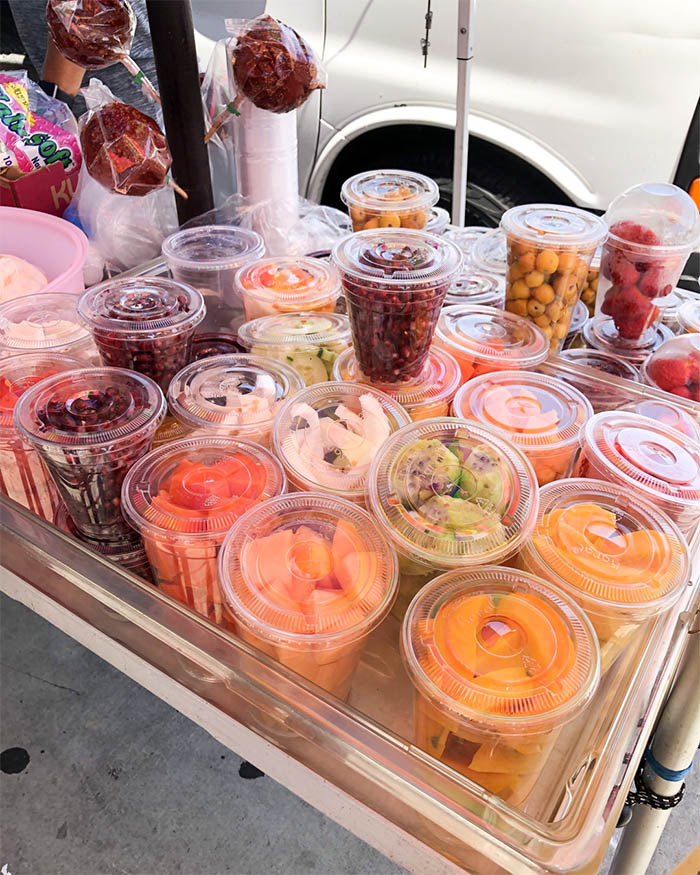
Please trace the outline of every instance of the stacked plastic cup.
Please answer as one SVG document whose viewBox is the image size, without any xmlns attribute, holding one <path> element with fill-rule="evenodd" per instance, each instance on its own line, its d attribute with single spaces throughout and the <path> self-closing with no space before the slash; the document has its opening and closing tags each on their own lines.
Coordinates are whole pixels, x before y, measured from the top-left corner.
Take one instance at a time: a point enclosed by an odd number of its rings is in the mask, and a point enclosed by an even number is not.
<svg viewBox="0 0 700 875">
<path fill-rule="evenodd" d="M 682 331 L 688 333 L 700 333 L 700 300 L 684 301 L 678 309 L 677 317 L 679 325 Z"/>
<path fill-rule="evenodd" d="M 587 320 L 582 330 L 582 335 L 586 345 L 591 349 L 609 353 L 619 358 L 623 358 L 635 367 L 641 366 L 646 359 L 650 355 L 665 342 L 674 336 L 672 329 L 666 325 L 660 322 L 649 328 L 639 342 L 633 345 L 621 342 L 612 319 L 605 318 L 601 321 L 597 318 Z"/>
<path fill-rule="evenodd" d="M 64 293 L 43 293 L 17 298 L 0 305 L 0 356 L 28 353 L 39 353 L 69 355 L 88 363 L 99 363 L 99 355 L 89 331 L 77 314 L 78 295 Z"/>
<path fill-rule="evenodd" d="M 227 532 L 242 515 L 253 506 L 284 491 L 286 482 L 280 463 L 268 452 L 255 444 L 228 437 L 211 436 L 180 440 L 153 451 L 132 468 L 124 482 L 123 495 L 124 514 L 129 523 L 142 537 L 155 582 L 162 591 L 220 625 L 230 627 L 219 583 L 218 554 Z"/>
<path fill-rule="evenodd" d="M 450 215 L 448 211 L 440 207 L 433 207 L 430 212 L 427 224 L 425 226 L 425 230 L 436 235 L 442 235 L 448 227 L 450 222 Z"/>
<path fill-rule="evenodd" d="M 314 683 L 343 699 L 349 694 L 353 675 L 369 633 L 387 616 L 395 597 L 397 584 L 397 563 L 394 551 L 370 515 L 356 505 L 339 498 L 318 493 L 297 493 L 273 498 L 250 511 L 232 527 L 221 552 L 220 569 L 223 592 L 241 638 Z"/>
<path fill-rule="evenodd" d="M 90 368 L 63 372 L 47 378 L 26 391 L 16 404 L 14 417 L 17 430 L 36 449 L 46 465 L 78 531 L 89 539 L 114 542 L 129 534 L 129 528 L 121 514 L 121 489 L 124 478 L 133 465 L 150 450 L 155 433 L 165 414 L 165 398 L 156 383 L 141 374 L 117 368 Z"/>
<path fill-rule="evenodd" d="M 450 225 L 443 233 L 445 237 L 458 246 L 463 256 L 463 262 L 465 266 L 470 265 L 475 270 L 479 269 L 470 263 L 475 262 L 474 252 L 476 245 L 482 236 L 494 230 L 494 229 L 483 226 L 473 226 L 459 227 Z"/>
<path fill-rule="evenodd" d="M 463 272 L 452 282 L 444 302 L 444 306 L 459 304 L 475 304 L 503 309 L 505 302 L 505 284 L 502 276 L 470 270 L 468 264 Z"/>
<path fill-rule="evenodd" d="M 478 270 L 488 273 L 504 276 L 507 270 L 507 252 L 506 237 L 502 229 L 486 229 L 487 233 L 482 234 L 474 243 L 471 255 L 471 259 Z"/>
<path fill-rule="evenodd" d="M 334 312 L 340 292 L 340 282 L 337 270 L 332 264 L 315 258 L 299 256 L 281 256 L 258 260 L 238 270 L 235 280 L 237 289 L 243 300 L 247 320 L 280 314 L 314 311 Z"/>
<path fill-rule="evenodd" d="M 341 198 L 348 207 L 354 232 L 380 228 L 405 228 L 419 230 L 424 229 L 429 221 L 432 208 L 439 200 L 439 189 L 434 181 L 420 174 L 401 170 L 378 170 L 359 173 L 346 180 L 341 188 Z"/>
</svg>

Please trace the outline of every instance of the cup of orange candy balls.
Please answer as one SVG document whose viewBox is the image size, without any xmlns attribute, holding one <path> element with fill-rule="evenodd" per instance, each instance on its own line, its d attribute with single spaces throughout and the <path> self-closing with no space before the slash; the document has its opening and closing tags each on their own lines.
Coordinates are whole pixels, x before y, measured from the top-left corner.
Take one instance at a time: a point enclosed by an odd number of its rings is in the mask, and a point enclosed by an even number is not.
<svg viewBox="0 0 700 875">
<path fill-rule="evenodd" d="M 377 170 L 359 173 L 346 180 L 342 186 L 341 198 L 348 207 L 353 231 L 381 228 L 407 228 L 417 230 L 425 228 L 430 217 L 432 208 L 439 199 L 439 190 L 436 182 L 421 174 L 398 170 Z"/>
</svg>

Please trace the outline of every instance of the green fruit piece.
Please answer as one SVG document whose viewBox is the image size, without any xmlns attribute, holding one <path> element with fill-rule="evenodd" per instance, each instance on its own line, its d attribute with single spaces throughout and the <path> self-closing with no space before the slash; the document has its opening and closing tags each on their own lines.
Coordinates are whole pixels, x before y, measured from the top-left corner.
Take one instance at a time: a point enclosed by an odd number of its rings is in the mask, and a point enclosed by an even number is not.
<svg viewBox="0 0 700 875">
<path fill-rule="evenodd" d="M 477 505 L 461 499 L 443 495 L 435 495 L 421 506 L 420 511 L 424 518 L 435 524 L 444 526 L 460 532 L 477 527 L 490 515 Z"/>
<path fill-rule="evenodd" d="M 302 376 L 307 386 L 317 383 L 328 381 L 328 373 L 324 364 L 318 356 L 314 354 L 303 352 L 287 352 L 283 359 Z"/>
<path fill-rule="evenodd" d="M 417 440 L 408 446 L 403 452 L 394 470 L 393 479 L 393 486 L 401 501 L 411 507 L 418 507 L 427 497 L 452 492 L 460 479 L 460 466 L 459 459 L 437 439 Z"/>
</svg>

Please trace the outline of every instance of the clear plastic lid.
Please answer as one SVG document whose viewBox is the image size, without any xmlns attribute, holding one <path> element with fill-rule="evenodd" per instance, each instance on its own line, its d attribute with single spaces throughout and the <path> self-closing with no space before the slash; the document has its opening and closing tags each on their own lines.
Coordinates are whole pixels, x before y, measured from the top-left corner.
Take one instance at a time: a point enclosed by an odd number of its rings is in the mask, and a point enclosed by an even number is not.
<svg viewBox="0 0 700 875">
<path fill-rule="evenodd" d="M 205 428 L 210 431 L 218 429 L 225 431 L 233 427 L 259 427 L 261 423 L 270 423 L 282 400 L 299 392 L 304 386 L 303 380 L 293 368 L 273 358 L 246 354 L 214 356 L 196 361 L 185 367 L 173 378 L 168 389 L 168 401 L 171 412 L 175 419 L 187 428 Z"/>
<path fill-rule="evenodd" d="M 563 594 L 529 573 L 488 565 L 482 568 L 451 571 L 438 577 L 421 590 L 410 606 L 404 620 L 401 639 L 402 655 L 411 680 L 421 694 L 443 712 L 478 729 L 511 735 L 541 732 L 564 724 L 578 714 L 597 688 L 600 668 L 598 644 L 590 624 L 581 610 Z"/>
<path fill-rule="evenodd" d="M 679 311 L 685 299 L 678 294 L 678 290 L 674 290 L 668 294 L 654 299 L 654 305 L 661 311 L 661 318 L 664 323 L 671 326 L 677 324 Z"/>
<path fill-rule="evenodd" d="M 686 301 L 679 306 L 677 313 L 677 318 L 682 330 L 691 333 L 700 333 L 700 299 L 690 301 Z"/>
<path fill-rule="evenodd" d="M 398 209 L 402 211 L 431 207 L 439 200 L 439 190 L 437 185 L 432 179 L 417 173 L 400 170 L 378 170 L 361 172 L 344 181 L 341 191 L 341 199 L 347 206 L 358 206 L 374 212 L 393 212 Z"/>
<path fill-rule="evenodd" d="M 82 360 L 59 354 L 41 352 L 15 355 L 0 360 L 0 430 L 14 431 L 14 409 L 21 395 L 28 389 L 44 379 L 64 371 L 70 371 L 86 367 Z"/>
<path fill-rule="evenodd" d="M 620 408 L 639 415 L 647 417 L 676 430 L 696 441 L 700 441 L 700 424 L 687 412 L 672 402 L 655 399 L 643 399 Z"/>
<path fill-rule="evenodd" d="M 672 428 L 633 413 L 614 411 L 607 411 L 595 414 L 581 430 L 581 441 L 584 452 L 588 454 L 596 467 L 613 481 L 632 486 L 645 495 L 654 499 L 663 498 L 666 505 L 677 506 L 679 510 L 687 511 L 694 507 L 700 508 L 700 445 L 688 439 Z"/>
<path fill-rule="evenodd" d="M 568 335 L 572 335 L 580 331 L 588 320 L 589 316 L 588 308 L 586 306 L 580 299 L 574 307 L 571 318 Z"/>
<path fill-rule="evenodd" d="M 489 230 L 475 241 L 471 254 L 472 261 L 484 272 L 505 275 L 507 266 L 507 253 L 506 234 L 499 228 Z"/>
<path fill-rule="evenodd" d="M 528 372 L 509 372 L 505 371 L 482 375 L 467 382 L 458 390 L 453 403 L 455 416 L 467 419 L 472 419 L 506 433 L 511 440 L 528 452 L 547 453 L 577 442 L 582 425 L 593 415 L 593 409 L 587 398 L 575 388 L 551 376 Z"/>
<path fill-rule="evenodd" d="M 381 526 L 400 551 L 426 564 L 444 568 L 482 564 L 499 560 L 513 553 L 530 534 L 538 503 L 536 478 L 531 465 L 521 450 L 494 429 L 475 423 L 445 417 L 425 420 L 405 426 L 387 439 L 375 456 L 367 479 L 370 505 Z"/>
<path fill-rule="evenodd" d="M 505 296 L 505 286 L 503 277 L 493 274 L 467 271 L 456 277 L 451 284 L 445 297 L 444 306 L 463 303 L 497 307 L 503 307 Z"/>
<path fill-rule="evenodd" d="M 76 294 L 60 293 L 43 293 L 16 298 L 0 305 L 0 347 L 20 352 L 36 352 L 62 349 L 92 342 L 90 333 L 79 317 L 77 307 L 79 298 Z"/>
<path fill-rule="evenodd" d="M 400 404 L 410 414 L 422 406 L 451 402 L 461 382 L 461 374 L 458 363 L 449 353 L 433 345 L 430 349 L 428 357 L 422 373 L 416 382 L 390 385 L 377 384 L 382 391 Z M 339 355 L 334 364 L 333 373 L 334 380 L 346 380 L 363 383 L 358 367 L 354 349 L 351 347 Z"/>
<path fill-rule="evenodd" d="M 541 488 L 536 526 L 527 549 L 535 557 L 535 564 L 546 567 L 548 576 L 555 575 L 556 584 L 575 597 L 585 594 L 586 600 L 624 608 L 642 605 L 655 611 L 667 608 L 680 594 L 688 580 L 690 565 L 688 550 L 682 535 L 674 523 L 650 501 L 642 498 L 636 490 L 601 481 L 576 478 L 557 481 Z"/>
<path fill-rule="evenodd" d="M 425 229 L 430 233 L 438 235 L 442 235 L 450 223 L 450 215 L 446 209 L 439 207 L 433 207 L 430 213 Z"/>
<path fill-rule="evenodd" d="M 641 370 L 643 381 L 664 391 L 695 401 L 700 401 L 700 334 L 686 334 L 667 340 L 644 361 Z"/>
<path fill-rule="evenodd" d="M 443 232 L 445 237 L 458 246 L 462 253 L 466 263 L 472 260 L 475 246 L 482 236 L 493 231 L 493 228 L 482 226 L 472 226 L 460 227 L 451 225 Z"/>
<path fill-rule="evenodd" d="M 487 364 L 494 368 L 513 369 L 533 368 L 544 361 L 549 355 L 549 340 L 541 329 L 529 320 L 512 313 L 474 304 L 462 304 L 445 307 L 441 312 L 436 329 L 436 339 L 458 358 L 468 358 L 476 363 Z"/>
<path fill-rule="evenodd" d="M 612 201 L 604 217 L 610 229 L 609 235 L 610 241 L 626 248 L 634 247 L 641 251 L 656 250 L 690 250 L 700 239 L 700 214 L 692 198 L 680 188 L 670 183 L 645 183 L 629 188 Z"/>
<path fill-rule="evenodd" d="M 529 204 L 514 207 L 506 211 L 501 218 L 501 227 L 509 237 L 514 237 L 523 242 L 527 242 L 539 246 L 545 244 L 555 249 L 563 247 L 575 247 L 583 251 L 594 250 L 607 236 L 607 226 L 601 218 L 584 210 L 568 206 L 544 204 Z"/>
<path fill-rule="evenodd" d="M 455 245 L 444 238 L 420 231 L 399 229 L 379 229 L 358 232 L 342 239 L 334 246 L 331 257 L 343 275 L 348 275 L 365 282 L 374 280 L 383 287 L 388 286 L 396 293 L 413 293 L 417 285 L 426 284 L 433 285 L 450 281 L 461 266 L 461 252 Z"/>
<path fill-rule="evenodd" d="M 262 237 L 255 231 L 235 226 L 219 225 L 208 225 L 180 230 L 166 238 L 162 245 L 162 253 L 171 265 L 181 269 L 205 271 L 235 269 L 254 260 L 260 259 L 264 255 L 265 247 Z"/>
<path fill-rule="evenodd" d="M 109 280 L 90 289 L 78 301 L 78 314 L 95 330 L 106 331 L 127 335 L 150 335 L 156 333 L 169 333 L 181 329 L 193 329 L 205 316 L 205 305 L 201 294 L 191 286 L 168 278 L 150 277 L 123 277 Z"/>
<path fill-rule="evenodd" d="M 248 349 L 258 345 L 271 346 L 297 346 L 301 344 L 324 346 L 336 343 L 347 345 L 351 342 L 350 324 L 346 315 L 336 313 L 302 312 L 259 317 L 246 323 L 240 327 L 238 335 L 239 342 Z"/>
<path fill-rule="evenodd" d="M 639 381 L 639 375 L 637 369 L 627 360 L 611 353 L 599 350 L 582 348 L 563 350 L 558 353 L 559 357 L 568 361 L 598 370 L 611 375 L 633 381 Z"/>
<path fill-rule="evenodd" d="M 346 643 L 366 635 L 386 616 L 394 601 L 397 589 L 398 566 L 395 553 L 367 511 L 347 501 L 318 493 L 292 493 L 273 498 L 250 511 L 234 526 L 226 539 L 219 559 L 222 590 L 235 619 L 264 639 L 291 647 L 305 648 L 314 643 Z"/>
<path fill-rule="evenodd" d="M 155 531 L 161 539 L 171 535 L 175 541 L 185 533 L 193 543 L 217 533 L 223 536 L 244 513 L 256 504 L 285 491 L 286 479 L 280 463 L 266 450 L 256 444 L 224 436 L 205 436 L 180 440 L 154 450 L 137 462 L 128 473 L 122 489 L 123 514 L 130 525 L 143 534 Z"/>
<path fill-rule="evenodd" d="M 199 360 L 218 355 L 233 354 L 243 353 L 244 349 L 239 343 L 237 336 L 234 334 L 215 332 L 206 333 L 198 333 L 194 337 L 192 343 L 192 360 Z"/>
<path fill-rule="evenodd" d="M 335 266 L 323 260 L 300 256 L 280 256 L 262 259 L 246 265 L 239 270 L 235 278 L 236 285 L 248 296 L 262 302 L 274 304 L 295 312 L 303 310 L 318 301 L 338 296 L 340 289 L 340 279 Z"/>
<path fill-rule="evenodd" d="M 94 367 L 62 372 L 41 381 L 24 393 L 15 407 L 15 425 L 22 434 L 33 442 L 49 446 L 84 447 L 102 445 L 112 445 L 108 449 L 133 440 L 138 434 L 150 429 L 154 432 L 164 418 L 166 410 L 165 400 L 160 389 L 151 379 L 140 373 L 119 368 Z"/>
<path fill-rule="evenodd" d="M 310 491 L 319 490 L 357 501 L 364 500 L 366 479 L 370 464 L 379 448 L 389 435 L 410 422 L 410 415 L 388 395 L 367 385 L 345 382 L 329 382 L 309 387 L 286 401 L 279 411 L 275 421 L 273 435 L 275 452 L 282 462 L 290 481 L 299 487 Z"/>
<path fill-rule="evenodd" d="M 612 318 L 606 317 L 596 317 L 587 321 L 582 330 L 584 340 L 588 346 L 625 358 L 634 364 L 639 365 L 656 349 L 663 343 L 674 336 L 672 330 L 667 326 L 661 323 L 653 328 L 650 339 L 643 346 L 627 345 L 620 339 Z"/>
</svg>

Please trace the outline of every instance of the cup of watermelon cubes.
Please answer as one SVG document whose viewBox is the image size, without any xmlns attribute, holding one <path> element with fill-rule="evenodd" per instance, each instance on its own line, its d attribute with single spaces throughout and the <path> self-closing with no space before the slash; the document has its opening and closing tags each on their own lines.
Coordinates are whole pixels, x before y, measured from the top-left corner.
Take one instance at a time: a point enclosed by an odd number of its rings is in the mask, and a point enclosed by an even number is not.
<svg viewBox="0 0 700 875">
<path fill-rule="evenodd" d="M 401 640 L 402 659 L 414 688 L 414 741 L 419 747 L 511 805 L 522 805 L 541 774 L 561 728 L 580 715 L 597 688 L 600 670 L 598 646 L 594 631 L 582 610 L 560 591 L 531 574 L 504 567 L 486 566 L 478 568 L 453 570 L 433 579 L 413 600 L 404 619 Z"/>
<path fill-rule="evenodd" d="M 643 363 L 641 371 L 643 380 L 648 384 L 676 396 L 700 402 L 700 334 L 687 334 L 667 340 Z"/>
<path fill-rule="evenodd" d="M 238 636 L 307 679 L 342 699 L 346 698 L 368 634 L 388 615 L 396 595 L 398 572 L 395 552 L 371 516 L 357 504 L 322 493 L 302 492 L 269 499 L 242 516 L 229 532 L 220 555 L 220 576 L 224 596 L 235 621 Z"/>
<path fill-rule="evenodd" d="M 659 301 L 673 292 L 687 259 L 700 239 L 700 216 L 696 205 L 687 193 L 671 183 L 647 183 L 630 188 L 612 201 L 605 216 L 610 231 L 603 247 L 596 305 L 595 328 L 609 338 L 611 334 L 623 346 L 645 346 L 661 320 L 662 312 Z M 604 326 L 605 320 L 611 320 L 614 328 Z"/>
</svg>

